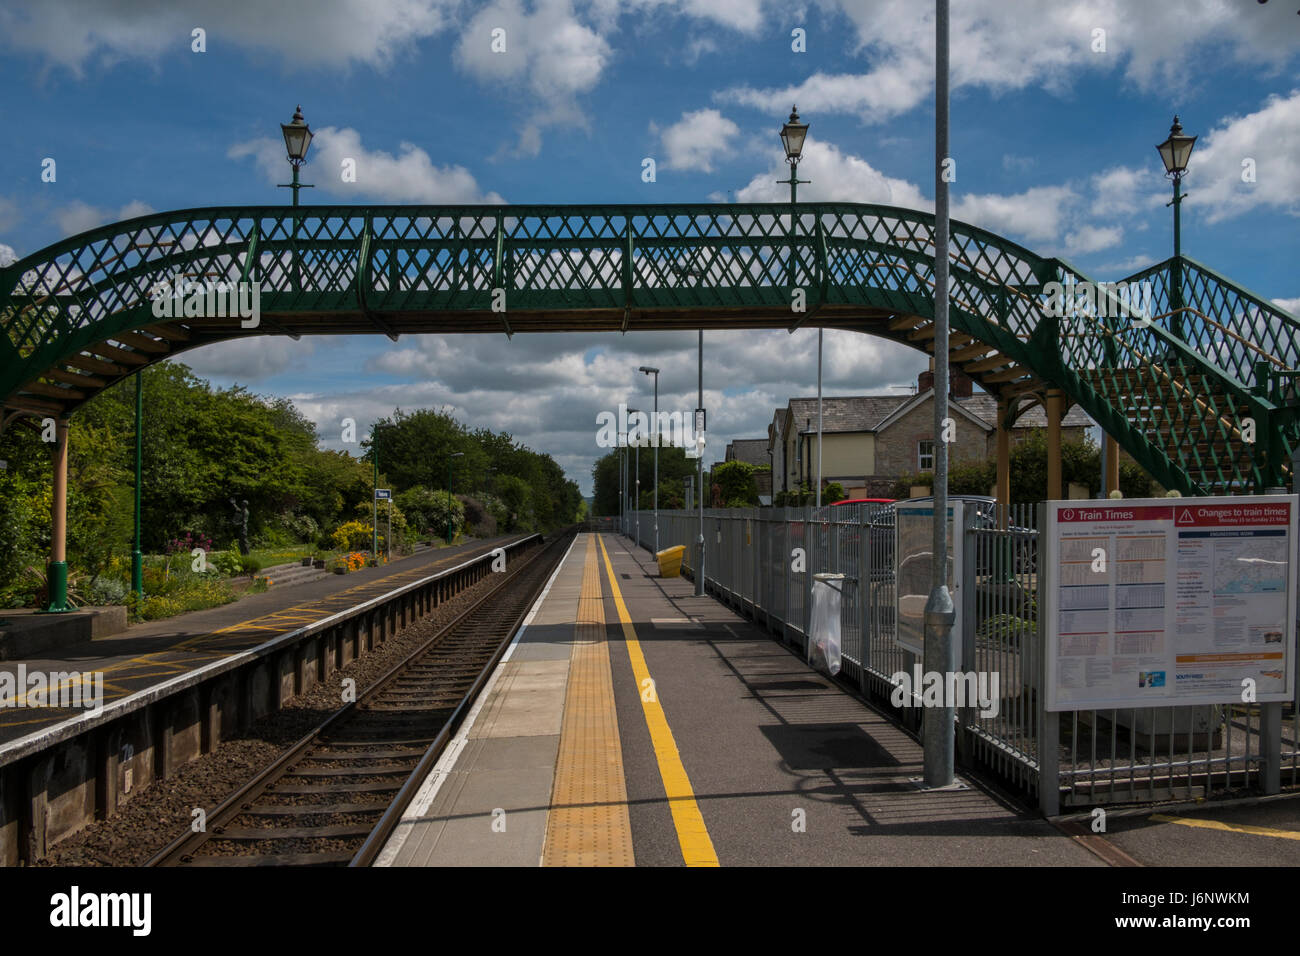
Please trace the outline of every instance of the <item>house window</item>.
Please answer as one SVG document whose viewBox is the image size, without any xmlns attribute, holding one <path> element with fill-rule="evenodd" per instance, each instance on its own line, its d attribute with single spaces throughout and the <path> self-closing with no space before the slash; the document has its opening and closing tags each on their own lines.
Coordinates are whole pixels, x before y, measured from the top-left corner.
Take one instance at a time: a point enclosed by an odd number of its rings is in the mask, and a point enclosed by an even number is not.
<svg viewBox="0 0 1300 956">
<path fill-rule="evenodd" d="M 934 467 L 934 444 L 933 440 L 922 440 L 918 442 L 918 467 L 921 472 L 933 471 Z"/>
</svg>

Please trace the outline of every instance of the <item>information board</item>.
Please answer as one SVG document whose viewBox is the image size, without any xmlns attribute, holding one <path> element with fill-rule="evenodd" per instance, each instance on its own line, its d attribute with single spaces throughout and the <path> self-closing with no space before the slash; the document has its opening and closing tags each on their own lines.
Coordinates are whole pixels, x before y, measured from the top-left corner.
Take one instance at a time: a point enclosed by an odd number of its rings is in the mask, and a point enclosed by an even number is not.
<svg viewBox="0 0 1300 956">
<path fill-rule="evenodd" d="M 1044 565 L 1051 583 L 1045 588 L 1047 707 L 1048 711 L 1242 702 L 1247 691 L 1259 702 L 1291 700 L 1294 696 L 1297 512 L 1297 496 L 1232 496 L 1190 498 L 1048 503 Z"/>
<path fill-rule="evenodd" d="M 915 503 L 897 502 L 895 519 L 896 593 L 897 598 L 895 640 L 897 644 L 916 655 L 923 657 L 924 611 L 930 595 L 933 545 L 933 499 Z M 952 635 L 961 635 L 961 602 L 958 597 L 954 569 L 960 566 L 962 535 L 954 530 L 962 528 L 962 500 L 951 500 L 946 510 L 949 522 L 947 584 L 957 615 L 952 628 Z"/>
</svg>

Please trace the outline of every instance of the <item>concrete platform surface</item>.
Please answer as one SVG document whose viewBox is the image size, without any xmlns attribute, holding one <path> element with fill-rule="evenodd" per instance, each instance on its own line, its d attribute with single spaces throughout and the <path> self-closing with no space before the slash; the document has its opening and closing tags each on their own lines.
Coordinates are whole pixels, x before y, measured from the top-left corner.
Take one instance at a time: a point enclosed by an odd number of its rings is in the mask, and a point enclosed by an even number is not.
<svg viewBox="0 0 1300 956">
<path fill-rule="evenodd" d="M 690 581 L 657 578 L 653 556 L 614 534 L 579 535 L 515 645 L 407 813 L 380 860 L 380 865 L 789 865 L 1104 866 L 1102 861 L 1041 817 L 978 786 L 951 792 L 922 792 L 911 781 L 922 774 L 922 748 L 913 738 L 712 598 L 695 598 Z M 599 664 L 604 654 L 611 693 L 605 700 Z"/>
<path fill-rule="evenodd" d="M 424 550 L 382 566 L 342 575 L 331 574 L 281 590 L 274 588 L 223 606 L 130 626 L 125 631 L 76 643 L 20 660 L 0 661 L 0 672 L 55 673 L 103 674 L 103 701 L 105 705 L 197 668 L 248 649 L 451 566 L 483 550 L 519 537 L 512 535 L 486 541 L 472 541 L 451 547 Z M 0 746 L 83 712 L 74 709 L 19 707 L 0 709 Z"/>
</svg>

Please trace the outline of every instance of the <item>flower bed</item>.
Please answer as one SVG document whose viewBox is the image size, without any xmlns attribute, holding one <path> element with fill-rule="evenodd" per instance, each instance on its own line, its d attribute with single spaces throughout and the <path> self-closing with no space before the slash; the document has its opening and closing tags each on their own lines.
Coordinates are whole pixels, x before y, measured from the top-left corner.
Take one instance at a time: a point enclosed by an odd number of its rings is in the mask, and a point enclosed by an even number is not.
<svg viewBox="0 0 1300 956">
<path fill-rule="evenodd" d="M 337 556 L 332 563 L 332 570 L 338 574 L 349 573 L 358 570 L 366 565 L 368 558 L 367 552 L 355 551 Z"/>
</svg>

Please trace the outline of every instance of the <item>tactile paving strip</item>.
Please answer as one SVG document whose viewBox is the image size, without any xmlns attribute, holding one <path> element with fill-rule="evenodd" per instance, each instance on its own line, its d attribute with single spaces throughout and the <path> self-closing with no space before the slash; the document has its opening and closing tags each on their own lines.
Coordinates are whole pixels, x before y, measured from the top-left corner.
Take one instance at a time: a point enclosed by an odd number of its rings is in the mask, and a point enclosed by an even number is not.
<svg viewBox="0 0 1300 956">
<path fill-rule="evenodd" d="M 630 821 L 608 646 L 606 639 L 599 566 L 594 536 L 588 537 L 567 688 L 562 728 L 542 862 L 543 866 L 633 866 L 634 860 Z"/>
</svg>

